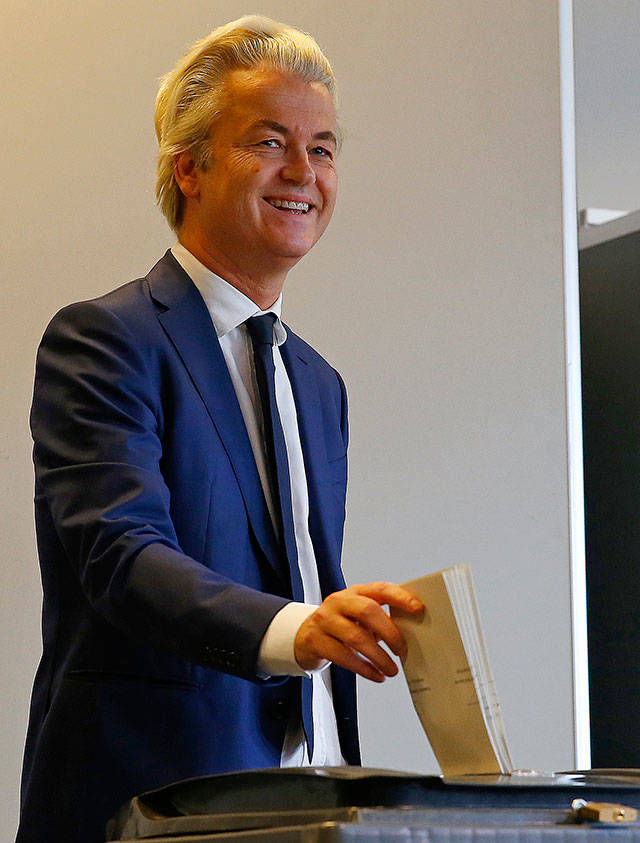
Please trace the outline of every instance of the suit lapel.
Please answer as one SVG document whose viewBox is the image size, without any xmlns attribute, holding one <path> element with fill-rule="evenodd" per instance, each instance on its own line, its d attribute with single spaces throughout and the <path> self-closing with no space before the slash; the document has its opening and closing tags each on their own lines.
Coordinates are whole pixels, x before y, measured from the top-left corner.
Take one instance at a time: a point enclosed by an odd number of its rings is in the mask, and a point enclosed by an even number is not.
<svg viewBox="0 0 640 843">
<path fill-rule="evenodd" d="M 246 428 L 231 379 L 207 308 L 198 290 L 171 254 L 167 252 L 148 276 L 149 289 L 154 300 L 163 306 L 157 317 L 179 354 L 196 389 L 204 403 L 226 451 L 240 487 L 253 531 L 267 559 L 274 569 L 279 572 L 279 552 L 273 527 L 266 505 Z"/>
<path fill-rule="evenodd" d="M 324 595 L 344 586 L 339 567 L 341 562 L 331 550 L 336 532 L 336 528 L 332 521 L 334 508 L 331 485 L 327 474 L 328 460 L 321 398 L 312 363 L 306 358 L 304 347 L 297 341 L 288 328 L 289 338 L 280 348 L 281 353 L 293 391 L 304 461 L 309 497 L 309 529 L 317 559 L 321 588 Z"/>
</svg>

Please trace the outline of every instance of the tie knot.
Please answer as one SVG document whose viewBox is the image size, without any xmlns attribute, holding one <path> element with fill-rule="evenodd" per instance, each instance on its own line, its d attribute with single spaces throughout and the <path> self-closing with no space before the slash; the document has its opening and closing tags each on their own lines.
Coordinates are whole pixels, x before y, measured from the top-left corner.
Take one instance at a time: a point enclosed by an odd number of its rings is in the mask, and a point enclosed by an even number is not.
<svg viewBox="0 0 640 843">
<path fill-rule="evenodd" d="M 271 346 L 273 345 L 273 329 L 276 318 L 275 314 L 268 313 L 263 315 L 251 317 L 245 322 L 254 346 L 265 344 Z"/>
</svg>

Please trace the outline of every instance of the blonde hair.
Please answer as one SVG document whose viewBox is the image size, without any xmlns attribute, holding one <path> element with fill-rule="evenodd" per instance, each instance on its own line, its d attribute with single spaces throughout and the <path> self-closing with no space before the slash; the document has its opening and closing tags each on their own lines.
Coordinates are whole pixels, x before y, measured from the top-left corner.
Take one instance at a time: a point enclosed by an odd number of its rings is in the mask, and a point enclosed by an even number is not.
<svg viewBox="0 0 640 843">
<path fill-rule="evenodd" d="M 174 157 L 183 151 L 192 150 L 199 167 L 207 169 L 210 153 L 209 137 L 211 128 L 225 104 L 225 78 L 231 70 L 265 65 L 281 71 L 295 74 L 307 82 L 318 82 L 324 84 L 335 102 L 335 81 L 330 64 L 313 38 L 302 31 L 261 16 L 245 16 L 213 30 L 208 36 L 194 44 L 191 49 L 161 81 L 156 101 L 155 126 L 159 147 L 157 170 L 156 193 L 157 202 L 172 228 L 176 231 L 182 224 L 184 197 L 174 177 Z"/>
</svg>

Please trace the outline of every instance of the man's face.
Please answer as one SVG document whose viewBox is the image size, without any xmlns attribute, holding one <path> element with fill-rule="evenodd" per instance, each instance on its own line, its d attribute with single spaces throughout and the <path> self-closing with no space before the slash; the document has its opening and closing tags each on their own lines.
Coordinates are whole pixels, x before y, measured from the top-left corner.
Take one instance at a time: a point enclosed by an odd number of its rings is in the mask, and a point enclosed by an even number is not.
<svg viewBox="0 0 640 843">
<path fill-rule="evenodd" d="M 315 244 L 326 228 L 334 208 L 337 185 L 335 162 L 336 145 L 335 110 L 330 94 L 322 83 L 307 83 L 295 76 L 264 68 L 231 71 L 227 79 L 227 104 L 212 130 L 210 163 L 206 171 L 198 170 L 198 187 L 193 207 L 201 245 L 206 253 L 234 267 L 244 275 L 259 277 L 261 273 L 285 273 Z"/>
</svg>

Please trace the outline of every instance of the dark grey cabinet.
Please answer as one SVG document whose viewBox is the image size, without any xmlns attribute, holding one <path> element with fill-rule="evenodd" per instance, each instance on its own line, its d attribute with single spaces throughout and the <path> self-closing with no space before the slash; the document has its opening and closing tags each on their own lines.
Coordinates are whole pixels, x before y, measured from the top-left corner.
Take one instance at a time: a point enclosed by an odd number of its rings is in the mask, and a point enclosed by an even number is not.
<svg viewBox="0 0 640 843">
<path fill-rule="evenodd" d="M 581 232 L 579 261 L 580 281 L 587 587 L 592 767 L 640 767 L 640 211 L 617 221 Z"/>
</svg>

